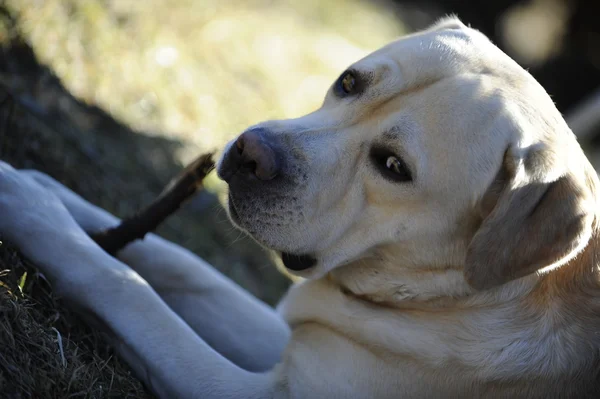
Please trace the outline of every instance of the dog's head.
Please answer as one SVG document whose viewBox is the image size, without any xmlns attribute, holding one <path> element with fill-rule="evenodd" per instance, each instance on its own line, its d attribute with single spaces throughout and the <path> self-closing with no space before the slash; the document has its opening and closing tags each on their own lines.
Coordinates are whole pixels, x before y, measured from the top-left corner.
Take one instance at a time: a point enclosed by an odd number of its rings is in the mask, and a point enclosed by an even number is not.
<svg viewBox="0 0 600 399">
<path fill-rule="evenodd" d="M 376 259 L 389 270 L 435 270 L 455 268 L 473 288 L 491 287 L 551 265 L 567 261 L 589 240 L 595 207 L 595 175 L 569 128 L 542 87 L 523 69 L 491 43 L 485 36 L 454 19 L 445 19 L 429 29 L 387 45 L 349 67 L 330 88 L 320 109 L 299 119 L 265 122 L 253 127 L 229 143 L 218 165 L 218 173 L 229 185 L 229 209 L 232 220 L 262 244 L 282 253 L 284 264 L 294 273 L 311 279 L 348 266 L 361 267 L 361 260 Z M 377 268 L 369 267 L 369 273 L 378 274 Z"/>
</svg>

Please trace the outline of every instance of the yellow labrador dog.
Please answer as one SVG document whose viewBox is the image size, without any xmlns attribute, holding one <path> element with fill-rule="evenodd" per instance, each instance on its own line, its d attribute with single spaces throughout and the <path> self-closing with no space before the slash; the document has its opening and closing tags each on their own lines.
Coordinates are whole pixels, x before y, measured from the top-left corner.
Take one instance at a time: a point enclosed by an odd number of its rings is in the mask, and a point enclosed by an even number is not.
<svg viewBox="0 0 600 399">
<path fill-rule="evenodd" d="M 280 252 L 287 269 L 307 279 L 292 288 L 274 313 L 189 252 L 154 235 L 126 247 L 116 259 L 107 255 L 84 233 L 119 223 L 116 218 L 86 202 L 45 175 L 0 165 L 0 234 L 17 244 L 53 281 L 55 289 L 85 316 L 111 334 L 114 345 L 148 386 L 161 398 L 281 399 L 286 398 L 437 398 L 445 397 L 568 398 L 600 397 L 600 298 L 598 266 L 598 179 L 575 138 L 542 86 L 480 33 L 449 17 L 426 30 L 388 45 L 352 65 L 331 87 L 320 110 L 298 119 L 266 122 L 250 128 L 227 146 L 217 171 L 229 185 L 229 211 L 235 223 L 265 246 Z"/>
</svg>

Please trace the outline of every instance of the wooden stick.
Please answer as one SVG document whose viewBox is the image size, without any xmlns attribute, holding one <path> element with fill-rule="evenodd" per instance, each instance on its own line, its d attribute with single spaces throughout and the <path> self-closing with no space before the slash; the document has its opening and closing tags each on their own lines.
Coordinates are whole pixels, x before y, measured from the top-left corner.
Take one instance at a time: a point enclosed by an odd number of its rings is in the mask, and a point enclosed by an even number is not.
<svg viewBox="0 0 600 399">
<path fill-rule="evenodd" d="M 142 238 L 149 232 L 154 230 L 169 216 L 179 209 L 184 202 L 201 189 L 203 180 L 209 172 L 214 170 L 213 153 L 202 155 L 191 163 L 177 176 L 173 179 L 156 199 L 148 206 L 133 216 L 122 221 L 121 225 L 90 235 L 109 254 L 114 255 L 132 241 Z"/>
</svg>

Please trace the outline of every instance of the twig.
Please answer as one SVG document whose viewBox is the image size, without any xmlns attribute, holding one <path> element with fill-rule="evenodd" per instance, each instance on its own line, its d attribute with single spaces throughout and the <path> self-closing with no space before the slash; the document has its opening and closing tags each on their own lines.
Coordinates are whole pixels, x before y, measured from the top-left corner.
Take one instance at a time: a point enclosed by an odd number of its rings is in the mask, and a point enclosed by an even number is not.
<svg viewBox="0 0 600 399">
<path fill-rule="evenodd" d="M 203 154 L 185 168 L 177 177 L 172 180 L 158 197 L 147 207 L 132 217 L 124 220 L 118 226 L 90 235 L 104 250 L 113 255 L 132 241 L 143 238 L 149 232 L 154 230 L 169 216 L 180 208 L 182 204 L 202 187 L 203 178 L 214 168 L 213 153 Z"/>
</svg>

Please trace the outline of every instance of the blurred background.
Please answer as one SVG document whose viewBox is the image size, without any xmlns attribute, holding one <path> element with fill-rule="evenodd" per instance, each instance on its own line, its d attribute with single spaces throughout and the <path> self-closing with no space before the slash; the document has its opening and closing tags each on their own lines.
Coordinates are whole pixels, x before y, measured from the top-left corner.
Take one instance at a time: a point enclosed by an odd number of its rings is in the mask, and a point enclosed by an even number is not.
<svg viewBox="0 0 600 399">
<path fill-rule="evenodd" d="M 250 125 L 266 119 L 296 117 L 318 108 L 328 87 L 345 67 L 378 47 L 409 32 L 426 27 L 440 17 L 452 13 L 484 33 L 535 76 L 550 93 L 560 110 L 568 116 L 590 157 L 596 162 L 599 130 L 600 46 L 600 1 L 596 0 L 491 0 L 485 1 L 357 0 L 0 0 L 0 158 L 16 166 L 40 169 L 60 180 L 89 200 L 124 218 L 149 203 L 184 165 L 201 152 L 218 149 Z M 277 269 L 277 260 L 231 226 L 222 207 L 224 185 L 212 174 L 207 181 L 207 189 L 162 226 L 158 233 L 194 251 L 262 300 L 274 305 L 290 283 Z M 0 343 L 3 329 L 7 337 L 24 330 L 22 324 L 39 323 L 39 329 L 24 335 L 25 342 L 47 332 L 48 357 L 56 356 L 54 328 L 62 331 L 72 349 L 83 345 L 100 356 L 99 363 L 112 356 L 109 351 L 100 353 L 95 339 L 84 345 L 77 341 L 88 332 L 68 315 L 39 276 L 16 251 L 3 244 L 0 249 L 0 283 L 10 293 L 0 298 Z M 38 397 L 54 397 L 50 392 L 80 392 L 82 397 L 110 397 L 112 388 L 90 370 L 94 383 L 60 385 L 61 378 L 72 378 L 70 365 L 60 375 L 24 379 L 13 391 L 33 391 Z M 18 374 L 35 373 L 18 358 L 28 349 L 15 349 L 13 370 L 0 365 L 0 389 Z M 142 397 L 138 387 L 124 386 L 115 397 Z M 23 322 L 32 307 L 42 312 Z"/>
</svg>

